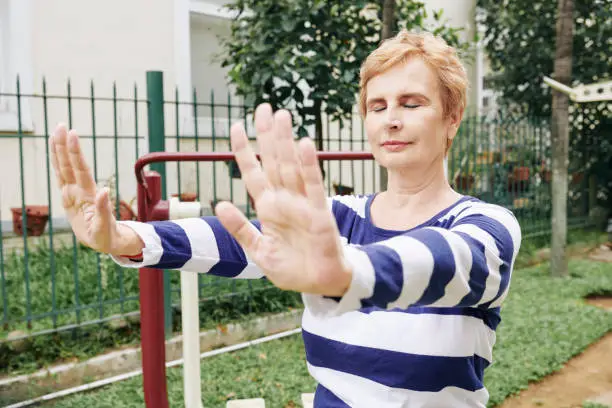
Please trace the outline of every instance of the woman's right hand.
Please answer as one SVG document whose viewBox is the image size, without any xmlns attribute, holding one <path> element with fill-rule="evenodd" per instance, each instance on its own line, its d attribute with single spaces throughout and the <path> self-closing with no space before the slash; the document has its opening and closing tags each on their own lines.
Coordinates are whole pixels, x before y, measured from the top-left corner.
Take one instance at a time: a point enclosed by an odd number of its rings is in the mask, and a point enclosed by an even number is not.
<svg viewBox="0 0 612 408">
<path fill-rule="evenodd" d="M 68 131 L 65 125 L 59 124 L 50 140 L 52 161 L 58 183 L 62 193 L 62 203 L 73 231 L 79 241 L 97 251 L 118 256 L 123 255 L 136 255 L 141 253 L 144 244 L 140 238 L 131 228 L 117 223 L 114 215 L 107 188 L 98 190 L 91 171 L 84 158 L 80 146 L 78 136 L 74 130 Z"/>
</svg>

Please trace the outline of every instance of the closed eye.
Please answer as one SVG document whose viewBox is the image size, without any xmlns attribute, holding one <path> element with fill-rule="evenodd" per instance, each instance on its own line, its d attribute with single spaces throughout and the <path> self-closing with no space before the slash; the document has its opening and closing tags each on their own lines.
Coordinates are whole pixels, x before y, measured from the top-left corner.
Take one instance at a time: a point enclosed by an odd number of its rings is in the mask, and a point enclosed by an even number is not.
<svg viewBox="0 0 612 408">
<path fill-rule="evenodd" d="M 381 105 L 379 106 L 375 106 L 371 108 L 371 111 L 374 112 L 380 112 L 386 109 L 386 106 L 381 106 Z"/>
<path fill-rule="evenodd" d="M 414 104 L 404 104 L 403 106 L 410 109 L 414 109 L 419 107 L 422 105 Z"/>
</svg>

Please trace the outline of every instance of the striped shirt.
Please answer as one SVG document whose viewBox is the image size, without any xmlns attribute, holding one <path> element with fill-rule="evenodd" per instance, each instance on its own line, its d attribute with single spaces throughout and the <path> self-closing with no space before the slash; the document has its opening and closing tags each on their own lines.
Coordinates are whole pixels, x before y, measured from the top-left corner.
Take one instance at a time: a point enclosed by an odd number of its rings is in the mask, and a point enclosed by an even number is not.
<svg viewBox="0 0 612 408">
<path fill-rule="evenodd" d="M 485 407 L 489 396 L 483 382 L 484 369 L 491 363 L 496 328 L 500 321 L 500 307 L 508 291 L 513 264 L 520 246 L 521 232 L 516 217 L 507 209 L 467 196 L 419 226 L 406 231 L 392 231 L 373 226 L 369 209 L 374 196 L 338 196 L 328 199 L 340 232 L 345 255 L 353 270 L 353 278 L 348 290 L 340 299 L 303 293 L 304 309 L 302 325 L 308 370 L 318 383 L 314 404 L 316 408 L 357 407 L 461 408 Z M 123 258 L 114 258 L 121 265 L 133 267 L 145 266 L 192 271 L 234 278 L 262 278 L 262 273 L 214 216 L 170 221 L 142 223 L 127 222 L 141 237 L 145 244 L 142 262 L 136 263 Z"/>
</svg>

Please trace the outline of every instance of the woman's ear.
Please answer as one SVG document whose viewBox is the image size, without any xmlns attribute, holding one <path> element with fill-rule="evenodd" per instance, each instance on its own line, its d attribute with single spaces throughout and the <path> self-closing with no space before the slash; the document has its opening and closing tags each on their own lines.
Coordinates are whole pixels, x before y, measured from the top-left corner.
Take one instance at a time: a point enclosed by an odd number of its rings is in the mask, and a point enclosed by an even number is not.
<svg viewBox="0 0 612 408">
<path fill-rule="evenodd" d="M 463 112 L 457 111 L 449 115 L 447 132 L 446 147 L 446 154 L 451 147 L 454 139 L 458 132 L 458 130 L 462 120 Z"/>
</svg>

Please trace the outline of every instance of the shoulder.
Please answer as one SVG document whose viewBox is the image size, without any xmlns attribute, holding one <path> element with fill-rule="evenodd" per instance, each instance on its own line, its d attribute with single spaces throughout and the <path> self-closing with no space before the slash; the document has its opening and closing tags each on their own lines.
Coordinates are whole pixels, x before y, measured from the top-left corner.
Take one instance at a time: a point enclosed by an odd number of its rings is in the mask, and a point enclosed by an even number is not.
<svg viewBox="0 0 612 408">
<path fill-rule="evenodd" d="M 461 210 L 457 215 L 456 219 L 458 220 L 467 217 L 477 215 L 499 219 L 507 220 L 510 219 L 518 223 L 517 219 L 513 212 L 507 208 L 497 204 L 487 202 L 480 199 L 470 197 L 470 198 L 462 203 Z"/>
<path fill-rule="evenodd" d="M 517 247 L 519 246 L 522 236 L 520 224 L 514 213 L 510 210 L 500 205 L 486 202 L 478 199 L 471 199 L 465 202 L 465 206 L 453 221 L 452 229 L 462 229 L 460 226 L 471 225 L 479 229 L 483 230 L 499 239 L 504 236 Z"/>
</svg>

